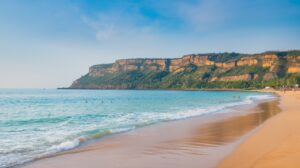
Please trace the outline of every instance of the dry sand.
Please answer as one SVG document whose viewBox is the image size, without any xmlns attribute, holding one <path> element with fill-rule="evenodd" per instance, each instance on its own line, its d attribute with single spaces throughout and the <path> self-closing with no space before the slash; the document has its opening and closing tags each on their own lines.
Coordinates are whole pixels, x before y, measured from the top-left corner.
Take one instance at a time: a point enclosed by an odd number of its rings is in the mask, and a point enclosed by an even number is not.
<svg viewBox="0 0 300 168">
<path fill-rule="evenodd" d="M 235 149 L 232 154 L 228 156 L 220 163 L 219 168 L 232 168 L 234 167 L 243 168 L 300 168 L 300 92 L 289 91 L 284 94 L 283 92 L 277 92 L 281 97 L 281 101 L 280 106 L 283 112 L 274 117 L 266 122 L 256 133 L 251 136 Z"/>
<path fill-rule="evenodd" d="M 97 168 L 101 167 L 116 168 L 179 168 L 186 167 L 190 168 L 209 167 L 216 167 L 219 162 L 226 156 L 233 151 L 233 149 L 252 133 L 260 125 L 269 118 L 277 114 L 280 110 L 278 106 L 278 101 L 271 101 L 262 103 L 255 107 L 249 107 L 237 108 L 231 113 L 200 117 L 149 126 L 125 133 L 106 138 L 100 141 L 91 143 L 76 149 L 52 157 L 46 158 L 24 165 L 27 168 Z"/>
</svg>

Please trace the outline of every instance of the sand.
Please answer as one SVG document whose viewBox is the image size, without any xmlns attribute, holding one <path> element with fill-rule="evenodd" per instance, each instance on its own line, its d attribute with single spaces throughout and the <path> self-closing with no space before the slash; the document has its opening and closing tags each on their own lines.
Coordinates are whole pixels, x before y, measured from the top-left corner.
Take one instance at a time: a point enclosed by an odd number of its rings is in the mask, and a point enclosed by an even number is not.
<svg viewBox="0 0 300 168">
<path fill-rule="evenodd" d="M 218 168 L 231 168 L 233 167 L 244 168 L 300 168 L 300 92 L 289 91 L 285 93 L 281 92 L 277 92 L 281 97 L 280 106 L 283 112 L 274 117 L 263 124 L 263 126 L 241 144 L 228 156 L 219 164 Z"/>
<path fill-rule="evenodd" d="M 77 168 L 83 168 L 87 167 L 92 168 L 106 167 L 113 168 L 166 168 L 170 167 L 175 168 L 187 167 L 192 168 L 206 167 L 204 168 L 215 167 L 242 142 L 252 134 L 268 119 L 276 115 L 281 111 L 278 106 L 279 100 L 275 101 L 263 102 L 256 106 L 246 106 L 233 109 L 232 113 L 217 114 L 210 116 L 205 116 L 170 122 L 145 127 L 125 133 L 103 138 L 95 142 L 90 143 L 76 149 L 62 153 L 52 157 L 44 158 L 22 166 L 28 168 L 64 168 L 68 167 Z"/>
</svg>

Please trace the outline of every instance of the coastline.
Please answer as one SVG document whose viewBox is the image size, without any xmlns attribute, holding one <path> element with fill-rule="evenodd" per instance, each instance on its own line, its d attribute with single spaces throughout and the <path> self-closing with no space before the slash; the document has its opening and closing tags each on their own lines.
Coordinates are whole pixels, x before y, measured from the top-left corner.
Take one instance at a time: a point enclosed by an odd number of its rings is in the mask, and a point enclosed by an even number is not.
<svg viewBox="0 0 300 168">
<path fill-rule="evenodd" d="M 299 111 L 300 105 L 300 92 L 289 91 L 284 93 L 277 91 L 275 93 L 281 97 L 280 106 L 282 112 L 270 120 L 265 123 L 257 132 L 248 138 L 241 144 L 217 166 L 220 168 L 228 168 L 232 167 L 247 168 L 253 167 L 258 168 L 272 167 L 273 168 L 287 167 L 291 168 L 295 167 L 300 167 L 300 125 L 299 127 L 300 115 Z"/>
<path fill-rule="evenodd" d="M 230 113 L 218 114 L 211 116 L 192 117 L 187 119 L 168 122 L 149 126 L 112 136 L 96 142 L 93 142 L 72 150 L 60 153 L 54 156 L 37 160 L 21 166 L 21 167 L 32 168 L 37 167 L 41 168 L 66 167 L 97 167 L 100 165 L 107 167 L 179 167 L 185 166 L 194 167 L 201 165 L 207 165 L 204 167 L 214 167 L 239 144 L 267 119 L 276 114 L 270 113 L 270 107 L 276 107 L 278 103 L 277 99 L 272 101 L 262 102 L 255 107 L 252 105 L 233 108 L 234 112 Z"/>
<path fill-rule="evenodd" d="M 254 89 L 241 89 L 231 88 L 233 89 L 227 88 L 201 88 L 184 88 L 186 89 L 178 88 L 171 88 L 153 89 L 141 89 L 137 88 L 131 89 L 120 89 L 122 88 L 114 89 L 106 89 L 88 88 L 73 88 L 64 87 L 60 88 L 56 88 L 56 89 L 61 90 L 151 90 L 149 91 L 153 90 L 172 91 L 172 90 L 177 91 L 234 91 L 251 92 L 261 92 L 260 90 Z"/>
</svg>

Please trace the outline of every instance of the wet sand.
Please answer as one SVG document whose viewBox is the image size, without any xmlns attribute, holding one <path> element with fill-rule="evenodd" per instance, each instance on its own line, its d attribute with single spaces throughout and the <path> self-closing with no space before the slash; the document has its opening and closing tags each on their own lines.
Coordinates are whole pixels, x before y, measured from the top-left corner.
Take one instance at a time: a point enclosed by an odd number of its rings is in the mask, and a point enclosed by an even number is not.
<svg viewBox="0 0 300 168">
<path fill-rule="evenodd" d="M 241 107 L 233 109 L 231 113 L 218 114 L 207 116 L 197 117 L 189 119 L 170 122 L 149 126 L 125 133 L 105 138 L 97 142 L 91 143 L 73 150 L 62 153 L 52 157 L 42 159 L 22 166 L 28 168 L 64 168 L 68 167 L 77 168 L 83 168 L 87 167 L 92 168 L 106 167 L 113 168 L 169 168 L 167 167 L 178 168 L 187 167 L 191 168 L 196 167 L 216 167 L 218 163 L 233 151 L 233 149 L 248 137 L 268 119 L 280 112 L 278 105 L 278 100 L 273 101 L 264 102 L 254 107 Z"/>
<path fill-rule="evenodd" d="M 221 163 L 218 167 L 223 168 L 231 168 L 233 167 L 246 168 L 300 168 L 300 92 L 289 91 L 285 93 L 281 92 L 277 92 L 281 97 L 281 101 L 280 105 L 282 112 L 270 120 L 267 121 L 256 133 L 251 136 L 240 145 L 227 157 Z"/>
</svg>

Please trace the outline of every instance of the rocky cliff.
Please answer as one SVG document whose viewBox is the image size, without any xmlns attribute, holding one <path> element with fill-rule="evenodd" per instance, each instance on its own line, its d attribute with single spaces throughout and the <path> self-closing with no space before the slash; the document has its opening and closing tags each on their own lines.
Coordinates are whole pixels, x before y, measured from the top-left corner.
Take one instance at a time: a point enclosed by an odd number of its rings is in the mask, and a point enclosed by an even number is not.
<svg viewBox="0 0 300 168">
<path fill-rule="evenodd" d="M 118 60 L 114 63 L 110 64 L 101 64 L 90 67 L 89 73 L 75 81 L 69 88 L 84 89 L 150 89 L 183 88 L 201 88 L 205 87 L 212 88 L 217 87 L 228 88 L 263 87 L 267 85 L 275 86 L 287 84 L 291 85 L 298 83 L 300 71 L 300 51 L 294 50 L 283 52 L 268 52 L 256 54 L 222 53 L 196 54 L 186 55 L 181 58 L 167 59 L 124 59 Z"/>
</svg>

